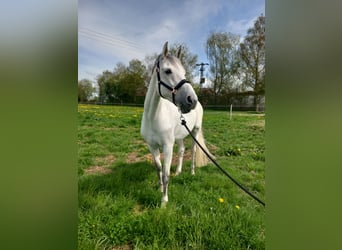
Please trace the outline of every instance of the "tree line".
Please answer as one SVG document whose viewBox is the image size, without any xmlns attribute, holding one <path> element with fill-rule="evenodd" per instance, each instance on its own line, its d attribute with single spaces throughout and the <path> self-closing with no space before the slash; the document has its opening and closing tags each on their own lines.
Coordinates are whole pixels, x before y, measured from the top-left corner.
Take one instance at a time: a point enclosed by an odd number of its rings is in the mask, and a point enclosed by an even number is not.
<svg viewBox="0 0 342 250">
<path fill-rule="evenodd" d="M 252 27 L 248 31 L 242 42 L 239 36 L 228 32 L 211 32 L 206 40 L 205 49 L 209 65 L 209 76 L 208 80 L 212 83 L 210 87 L 202 88 L 199 83 L 197 63 L 198 63 L 198 56 L 192 53 L 187 45 L 183 43 L 175 43 L 170 45 L 170 52 L 174 53 L 180 45 L 182 48 L 182 54 L 181 61 L 187 73 L 186 78 L 194 83 L 194 87 L 201 101 L 205 105 L 226 105 L 238 101 L 243 102 L 247 98 L 252 98 L 253 106 L 258 109 L 265 94 L 265 18 L 262 14 L 257 19 Z M 153 66 L 158 54 L 155 53 L 150 55 L 146 55 L 143 61 L 136 59 L 132 59 L 127 66 L 122 63 L 118 63 L 112 71 L 106 70 L 100 75 L 96 77 L 97 88 L 91 85 L 91 81 L 87 79 L 83 79 L 78 82 L 78 102 L 94 101 L 102 103 L 131 103 L 142 104 L 147 89 L 146 87 L 150 80 Z"/>
</svg>

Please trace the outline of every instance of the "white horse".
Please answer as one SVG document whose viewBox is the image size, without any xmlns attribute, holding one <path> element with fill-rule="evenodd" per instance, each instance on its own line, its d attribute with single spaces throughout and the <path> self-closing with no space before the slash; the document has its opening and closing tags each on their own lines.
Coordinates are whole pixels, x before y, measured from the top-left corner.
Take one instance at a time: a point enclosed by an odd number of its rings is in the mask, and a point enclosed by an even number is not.
<svg viewBox="0 0 342 250">
<path fill-rule="evenodd" d="M 194 136 L 206 149 L 201 129 L 202 123 L 203 109 L 190 83 L 185 78 L 185 71 L 179 59 L 181 51 L 180 47 L 177 52 L 177 58 L 168 54 L 168 43 L 166 42 L 163 48 L 162 53 L 157 59 L 154 66 L 151 79 L 145 99 L 141 127 L 141 133 L 148 146 L 154 160 L 160 185 L 161 192 L 163 192 L 161 203 L 164 207 L 168 201 L 168 187 L 173 150 L 174 143 L 177 142 L 179 151 L 178 154 L 178 164 L 176 170 L 175 175 L 181 174 L 184 149 L 183 139 L 189 134 L 181 124 L 181 112 Z M 195 165 L 198 167 L 206 165 L 209 161 L 200 148 L 193 142 L 192 151 L 192 156 L 191 173 L 195 175 Z M 162 149 L 164 156 L 164 164 L 163 167 L 160 158 L 160 149 Z"/>
</svg>

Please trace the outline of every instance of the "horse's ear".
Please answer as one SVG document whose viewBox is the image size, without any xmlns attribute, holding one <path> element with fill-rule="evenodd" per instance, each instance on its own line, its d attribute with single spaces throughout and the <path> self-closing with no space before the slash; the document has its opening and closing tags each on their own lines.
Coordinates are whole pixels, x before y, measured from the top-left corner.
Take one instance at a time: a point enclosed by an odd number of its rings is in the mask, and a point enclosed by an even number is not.
<svg viewBox="0 0 342 250">
<path fill-rule="evenodd" d="M 162 55 L 165 57 L 168 53 L 168 42 L 165 42 L 164 46 L 163 47 Z"/>
<path fill-rule="evenodd" d="M 178 50 L 177 48 L 176 57 L 179 59 L 181 59 L 182 47 L 183 46 L 179 46 Z"/>
</svg>

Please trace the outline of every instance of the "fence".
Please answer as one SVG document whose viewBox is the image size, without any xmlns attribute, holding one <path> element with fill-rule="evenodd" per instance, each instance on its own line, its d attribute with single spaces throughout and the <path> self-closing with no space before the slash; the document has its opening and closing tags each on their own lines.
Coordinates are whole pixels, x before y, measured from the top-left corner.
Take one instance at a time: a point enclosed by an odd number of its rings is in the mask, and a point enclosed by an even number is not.
<svg viewBox="0 0 342 250">
<path fill-rule="evenodd" d="M 232 110 L 235 111 L 248 111 L 265 112 L 265 104 L 256 106 L 252 105 L 241 105 L 235 104 L 219 105 L 210 105 L 202 104 L 203 108 L 209 110 L 230 110 L 231 106 L 232 105 Z M 79 104 L 91 104 L 95 105 L 122 106 L 143 107 L 143 103 L 121 103 L 117 102 L 111 103 L 106 103 L 95 101 L 90 101 L 86 102 L 79 102 Z"/>
</svg>

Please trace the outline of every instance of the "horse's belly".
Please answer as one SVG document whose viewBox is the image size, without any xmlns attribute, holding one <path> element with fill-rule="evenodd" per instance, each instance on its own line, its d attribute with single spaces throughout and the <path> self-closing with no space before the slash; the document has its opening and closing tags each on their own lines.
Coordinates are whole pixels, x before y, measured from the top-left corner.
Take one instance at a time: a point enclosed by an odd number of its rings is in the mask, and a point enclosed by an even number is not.
<svg viewBox="0 0 342 250">
<path fill-rule="evenodd" d="M 141 134 L 143 137 L 146 143 L 150 145 L 155 145 L 162 146 L 166 144 L 173 143 L 174 143 L 173 129 L 170 127 L 156 126 L 155 122 L 154 124 L 145 124 L 141 129 Z"/>
</svg>

